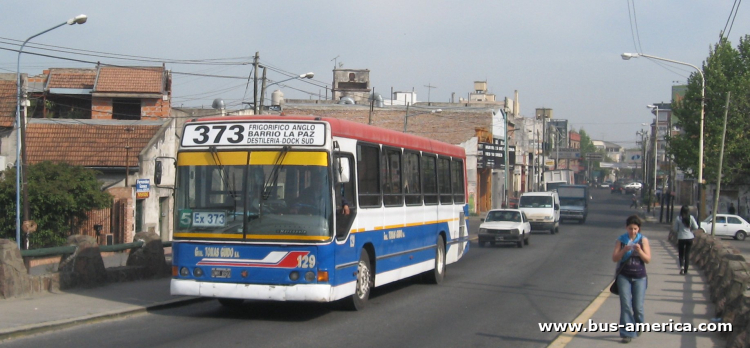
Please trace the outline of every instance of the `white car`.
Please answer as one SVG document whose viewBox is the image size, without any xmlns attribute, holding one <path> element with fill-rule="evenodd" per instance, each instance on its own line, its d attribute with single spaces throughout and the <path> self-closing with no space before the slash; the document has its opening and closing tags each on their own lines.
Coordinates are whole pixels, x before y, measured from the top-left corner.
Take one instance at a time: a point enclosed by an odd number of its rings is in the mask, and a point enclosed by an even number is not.
<svg viewBox="0 0 750 348">
<path fill-rule="evenodd" d="M 642 183 L 638 182 L 632 182 L 627 184 L 623 187 L 626 189 L 634 190 L 638 190 L 642 189 Z"/>
<path fill-rule="evenodd" d="M 718 236 L 730 236 L 737 240 L 743 241 L 750 231 L 750 224 L 741 217 L 737 215 L 727 214 L 716 214 L 716 221 L 714 234 Z M 700 227 L 707 233 L 710 234 L 713 223 L 712 222 L 712 216 L 708 216 L 705 220 L 700 223 Z"/>
<path fill-rule="evenodd" d="M 516 209 L 497 209 L 489 211 L 479 228 L 478 237 L 479 246 L 482 247 L 487 243 L 494 245 L 497 243 L 515 243 L 519 249 L 529 244 L 529 238 L 531 230 L 531 226 L 527 217 L 523 211 Z"/>
</svg>

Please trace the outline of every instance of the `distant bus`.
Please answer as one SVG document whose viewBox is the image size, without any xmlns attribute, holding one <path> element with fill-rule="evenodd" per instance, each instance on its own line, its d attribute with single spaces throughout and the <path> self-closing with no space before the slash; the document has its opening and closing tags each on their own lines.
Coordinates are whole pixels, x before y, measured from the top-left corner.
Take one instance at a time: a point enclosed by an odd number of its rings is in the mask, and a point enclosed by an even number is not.
<svg viewBox="0 0 750 348">
<path fill-rule="evenodd" d="M 177 157 L 177 168 L 171 294 L 217 298 L 225 306 L 239 305 L 243 300 L 302 301 L 327 302 L 342 300 L 355 310 L 363 308 L 373 287 L 421 274 L 432 283 L 440 283 L 444 278 L 446 265 L 458 261 L 468 250 L 466 168 L 466 157 L 463 148 L 438 141 L 339 119 L 308 116 L 266 116 L 203 117 L 186 123 Z"/>
</svg>

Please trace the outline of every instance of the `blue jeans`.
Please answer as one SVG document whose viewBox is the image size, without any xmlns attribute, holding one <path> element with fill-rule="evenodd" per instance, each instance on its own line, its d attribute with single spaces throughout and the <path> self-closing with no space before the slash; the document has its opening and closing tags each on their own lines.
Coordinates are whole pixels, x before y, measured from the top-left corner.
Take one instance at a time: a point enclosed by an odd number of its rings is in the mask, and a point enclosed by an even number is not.
<svg viewBox="0 0 750 348">
<path fill-rule="evenodd" d="M 645 294 L 647 287 L 647 277 L 641 278 L 632 278 L 622 275 L 618 275 L 617 282 L 619 293 L 621 310 L 620 315 L 620 324 L 625 325 L 632 323 L 644 323 L 644 304 Z M 636 331 L 626 331 L 625 326 L 619 329 L 620 337 L 637 337 Z"/>
</svg>

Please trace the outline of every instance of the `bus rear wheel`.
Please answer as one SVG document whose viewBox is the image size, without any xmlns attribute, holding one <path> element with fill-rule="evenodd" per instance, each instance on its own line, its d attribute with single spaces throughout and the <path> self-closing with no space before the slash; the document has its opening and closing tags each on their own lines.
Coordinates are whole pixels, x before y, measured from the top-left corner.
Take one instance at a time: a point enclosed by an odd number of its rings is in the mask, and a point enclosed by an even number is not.
<svg viewBox="0 0 750 348">
<path fill-rule="evenodd" d="M 442 283 L 445 276 L 446 264 L 445 246 L 445 242 L 442 236 L 440 236 L 437 241 L 435 259 L 435 268 L 431 271 L 427 273 L 427 281 L 432 284 L 438 284 Z"/>
<path fill-rule="evenodd" d="M 358 264 L 356 278 L 356 284 L 355 293 L 352 295 L 348 304 L 349 309 L 354 310 L 361 310 L 365 308 L 369 297 L 373 282 L 373 275 L 370 262 L 369 254 L 367 250 L 363 249 Z"/>
</svg>

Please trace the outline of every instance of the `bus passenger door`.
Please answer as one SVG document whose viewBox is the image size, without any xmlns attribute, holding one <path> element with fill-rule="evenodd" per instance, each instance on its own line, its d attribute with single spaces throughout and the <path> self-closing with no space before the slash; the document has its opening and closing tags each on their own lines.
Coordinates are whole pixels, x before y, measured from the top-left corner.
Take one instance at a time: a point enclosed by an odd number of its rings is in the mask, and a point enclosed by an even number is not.
<svg viewBox="0 0 750 348">
<path fill-rule="evenodd" d="M 348 153 L 340 153 L 335 155 L 333 168 L 334 172 L 334 187 L 336 227 L 336 238 L 339 240 L 346 237 L 350 230 L 357 212 L 356 201 L 354 194 L 355 190 L 353 167 L 353 155 Z M 348 214 L 345 206 L 348 206 Z"/>
</svg>

